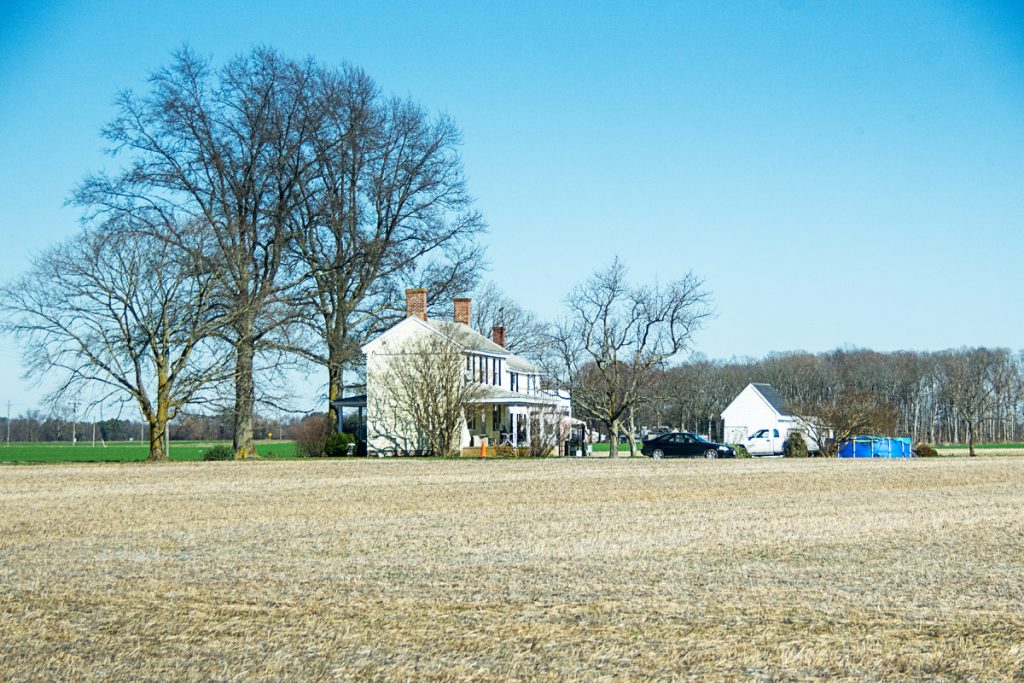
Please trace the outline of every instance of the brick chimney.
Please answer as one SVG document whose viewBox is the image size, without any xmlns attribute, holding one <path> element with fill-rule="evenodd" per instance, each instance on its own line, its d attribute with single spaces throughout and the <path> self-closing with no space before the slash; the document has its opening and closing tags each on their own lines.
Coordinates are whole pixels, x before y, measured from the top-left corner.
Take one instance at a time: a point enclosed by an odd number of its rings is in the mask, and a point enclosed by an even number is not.
<svg viewBox="0 0 1024 683">
<path fill-rule="evenodd" d="M 415 289 L 406 289 L 406 306 L 407 316 L 416 316 L 423 320 L 427 320 L 427 290 L 422 288 Z"/>
<path fill-rule="evenodd" d="M 471 325 L 471 298 L 453 298 L 454 310 L 454 321 L 457 323 L 461 323 L 467 325 Z"/>
<path fill-rule="evenodd" d="M 492 327 L 492 341 L 500 347 L 505 348 L 506 343 L 505 336 L 505 327 L 503 326 L 496 325 Z"/>
</svg>

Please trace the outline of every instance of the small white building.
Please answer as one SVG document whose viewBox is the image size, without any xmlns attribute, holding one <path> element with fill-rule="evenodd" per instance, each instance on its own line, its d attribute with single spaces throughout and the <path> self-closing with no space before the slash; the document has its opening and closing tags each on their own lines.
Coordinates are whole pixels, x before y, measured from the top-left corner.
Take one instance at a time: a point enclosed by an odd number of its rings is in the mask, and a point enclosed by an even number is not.
<svg viewBox="0 0 1024 683">
<path fill-rule="evenodd" d="M 753 433 L 761 429 L 777 430 L 783 435 L 795 427 L 798 418 L 787 411 L 785 407 L 785 398 L 769 384 L 761 383 L 752 383 L 747 385 L 723 411 L 721 416 L 724 423 L 724 439 L 726 443 L 741 443 Z"/>
<path fill-rule="evenodd" d="M 506 444 L 514 447 L 530 443 L 531 422 L 543 429 L 558 415 L 569 418 L 569 395 L 541 390 L 541 370 L 528 360 L 510 352 L 505 347 L 505 328 L 495 325 L 489 340 L 471 327 L 471 301 L 467 298 L 455 298 L 453 320 L 428 319 L 426 308 L 427 292 L 423 289 L 408 289 L 406 293 L 407 317 L 362 347 L 366 360 L 367 396 L 366 400 L 367 442 L 369 452 L 381 454 L 412 454 L 416 452 L 418 440 L 415 435 L 396 428 L 393 420 L 385 420 L 381 414 L 383 381 L 391 361 L 424 336 L 436 335 L 458 345 L 465 363 L 464 381 L 478 384 L 473 403 L 464 407 L 460 443 L 461 450 L 479 448 L 482 443 L 492 446 Z"/>
</svg>

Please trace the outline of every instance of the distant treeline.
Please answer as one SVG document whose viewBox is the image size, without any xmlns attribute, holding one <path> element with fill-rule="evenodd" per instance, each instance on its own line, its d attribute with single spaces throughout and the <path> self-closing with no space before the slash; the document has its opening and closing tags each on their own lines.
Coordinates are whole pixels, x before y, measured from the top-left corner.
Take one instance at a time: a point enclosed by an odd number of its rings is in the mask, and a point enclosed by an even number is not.
<svg viewBox="0 0 1024 683">
<path fill-rule="evenodd" d="M 832 401 L 847 391 L 869 392 L 896 407 L 898 435 L 911 437 L 915 442 L 946 443 L 967 443 L 969 423 L 973 421 L 976 442 L 1015 442 L 1024 437 L 1024 353 L 1002 349 L 972 348 L 937 352 L 878 352 L 867 350 L 839 350 L 818 354 L 795 352 L 771 354 L 762 359 L 736 359 L 725 361 L 698 359 L 658 371 L 653 381 L 652 397 L 636 414 L 636 424 L 676 426 L 721 438 L 721 412 L 749 382 L 762 382 L 772 384 L 792 406 L 808 407 Z"/>
<path fill-rule="evenodd" d="M 22 415 L 10 420 L 10 441 L 15 442 L 32 442 L 71 441 L 74 433 L 79 442 L 91 442 L 94 437 L 98 441 L 149 441 L 149 425 L 139 420 L 107 419 L 94 422 L 90 420 L 73 420 L 70 415 L 48 415 L 38 410 L 31 410 Z M 170 437 L 172 441 L 219 441 L 232 439 L 233 416 L 229 413 L 214 415 L 197 415 L 180 418 L 171 424 Z M 257 416 L 255 422 L 256 439 L 292 439 L 302 423 L 312 417 L 289 417 L 278 419 Z M 7 440 L 7 417 L 0 417 L 0 440 Z M 324 414 L 318 414 L 319 419 L 324 419 Z"/>
</svg>

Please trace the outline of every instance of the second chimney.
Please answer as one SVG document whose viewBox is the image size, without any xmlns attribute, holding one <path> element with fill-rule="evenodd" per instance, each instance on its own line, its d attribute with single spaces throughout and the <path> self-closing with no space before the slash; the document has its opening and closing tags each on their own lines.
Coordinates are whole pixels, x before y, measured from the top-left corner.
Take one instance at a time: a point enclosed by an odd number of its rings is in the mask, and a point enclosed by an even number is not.
<svg viewBox="0 0 1024 683">
<path fill-rule="evenodd" d="M 492 327 L 492 341 L 500 347 L 505 348 L 505 327 L 496 325 Z"/>
<path fill-rule="evenodd" d="M 416 316 L 423 320 L 427 320 L 427 290 L 422 288 L 416 289 L 406 289 L 406 300 L 407 316 Z"/>
<path fill-rule="evenodd" d="M 454 321 L 457 323 L 461 323 L 467 325 L 471 325 L 471 298 L 453 298 L 454 310 Z"/>
</svg>

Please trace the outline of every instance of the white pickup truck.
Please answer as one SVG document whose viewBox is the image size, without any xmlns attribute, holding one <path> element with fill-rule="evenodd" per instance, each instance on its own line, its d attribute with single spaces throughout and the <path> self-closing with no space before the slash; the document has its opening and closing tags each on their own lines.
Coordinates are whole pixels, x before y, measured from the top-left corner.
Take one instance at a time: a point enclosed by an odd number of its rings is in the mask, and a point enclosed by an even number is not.
<svg viewBox="0 0 1024 683">
<path fill-rule="evenodd" d="M 816 439 L 805 430 L 796 426 L 790 427 L 777 427 L 757 429 L 741 443 L 752 456 L 782 456 L 785 451 L 785 445 L 791 433 L 796 432 L 801 434 L 809 452 L 813 453 L 819 451 L 819 445 Z"/>
</svg>

